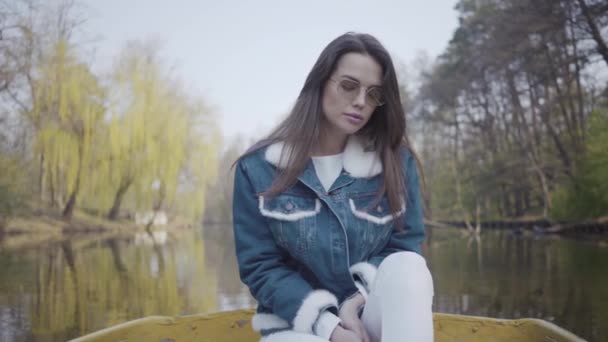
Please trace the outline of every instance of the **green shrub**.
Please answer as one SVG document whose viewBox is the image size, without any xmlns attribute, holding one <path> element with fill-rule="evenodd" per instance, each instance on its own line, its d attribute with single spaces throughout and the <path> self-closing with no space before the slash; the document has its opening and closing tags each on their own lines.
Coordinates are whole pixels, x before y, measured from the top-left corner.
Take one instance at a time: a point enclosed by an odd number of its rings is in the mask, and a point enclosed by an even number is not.
<svg viewBox="0 0 608 342">
<path fill-rule="evenodd" d="M 608 215 L 608 108 L 592 112 L 587 123 L 587 131 L 586 150 L 580 161 L 575 180 L 556 190 L 553 195 L 553 202 L 552 217 L 562 220 L 577 220 L 593 218 Z"/>
</svg>

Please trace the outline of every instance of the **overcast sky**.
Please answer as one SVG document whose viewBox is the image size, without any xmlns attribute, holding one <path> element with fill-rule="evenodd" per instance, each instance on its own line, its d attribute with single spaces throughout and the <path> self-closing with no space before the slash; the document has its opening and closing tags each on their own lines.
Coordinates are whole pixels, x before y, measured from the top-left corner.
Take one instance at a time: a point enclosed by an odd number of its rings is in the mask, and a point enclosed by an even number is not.
<svg viewBox="0 0 608 342">
<path fill-rule="evenodd" d="M 348 31 L 372 33 L 381 41 L 393 56 L 395 64 L 404 63 L 409 64 L 422 50 L 434 58 L 444 50 L 457 25 L 456 0 L 346 1 L 317 0 L 299 1 L 259 0 L 255 1 L 137 0 L 86 0 L 88 16 L 86 30 L 100 38 L 95 55 L 94 64 L 97 69 L 108 68 L 127 40 L 152 38 L 161 40 L 163 44 L 161 54 L 194 94 L 199 94 L 212 105 L 224 136 L 229 138 L 239 135 L 257 137 L 269 131 L 290 108 L 303 84 L 305 78 L 321 51 L 332 39 Z"/>
</svg>

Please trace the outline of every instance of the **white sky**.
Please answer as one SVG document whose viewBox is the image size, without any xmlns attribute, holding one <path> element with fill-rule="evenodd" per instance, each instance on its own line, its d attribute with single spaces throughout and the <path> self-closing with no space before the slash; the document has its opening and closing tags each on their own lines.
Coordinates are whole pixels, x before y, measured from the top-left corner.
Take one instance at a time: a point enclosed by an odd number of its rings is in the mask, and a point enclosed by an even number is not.
<svg viewBox="0 0 608 342">
<path fill-rule="evenodd" d="M 252 1 L 140 0 L 86 0 L 88 19 L 85 30 L 102 39 L 94 44 L 97 48 L 94 60 L 95 69 L 107 69 L 127 40 L 155 38 L 163 42 L 161 54 L 194 94 L 200 94 L 213 108 L 224 137 L 231 138 L 237 135 L 256 138 L 269 131 L 290 108 L 311 68 L 321 51 L 332 39 L 348 31 L 366 32 L 375 35 L 393 55 L 395 65 L 409 64 L 422 50 L 434 58 L 444 50 L 457 25 L 456 0 L 396 1 L 324 0 L 293 1 L 263 0 Z"/>
</svg>

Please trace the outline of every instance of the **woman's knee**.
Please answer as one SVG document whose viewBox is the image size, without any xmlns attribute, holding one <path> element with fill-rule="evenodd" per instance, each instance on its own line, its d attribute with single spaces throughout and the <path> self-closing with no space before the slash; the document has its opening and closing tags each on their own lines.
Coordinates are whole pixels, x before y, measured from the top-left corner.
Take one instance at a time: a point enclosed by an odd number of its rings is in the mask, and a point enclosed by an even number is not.
<svg viewBox="0 0 608 342">
<path fill-rule="evenodd" d="M 375 288 L 382 287 L 388 290 L 392 287 L 398 288 L 402 290 L 424 294 L 428 293 L 433 294 L 433 286 L 432 277 L 426 263 L 425 259 L 419 254 L 412 252 L 399 252 L 388 255 L 379 266 L 374 286 Z"/>
<path fill-rule="evenodd" d="M 380 263 L 379 268 L 392 268 L 396 267 L 402 269 L 405 267 L 417 267 L 421 265 L 426 266 L 426 262 L 424 258 L 419 254 L 414 252 L 404 251 L 390 254 Z"/>
</svg>

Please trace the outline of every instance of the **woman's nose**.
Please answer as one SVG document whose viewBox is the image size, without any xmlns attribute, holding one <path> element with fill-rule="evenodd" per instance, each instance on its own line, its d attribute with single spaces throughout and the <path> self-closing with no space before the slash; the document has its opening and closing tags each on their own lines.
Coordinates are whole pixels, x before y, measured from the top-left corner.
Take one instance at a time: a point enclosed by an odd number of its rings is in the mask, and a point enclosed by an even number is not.
<svg viewBox="0 0 608 342">
<path fill-rule="evenodd" d="M 366 102 L 366 98 L 367 94 L 365 90 L 361 87 L 359 90 L 359 91 L 353 102 L 353 105 L 359 108 L 363 108 L 365 106 Z"/>
</svg>

